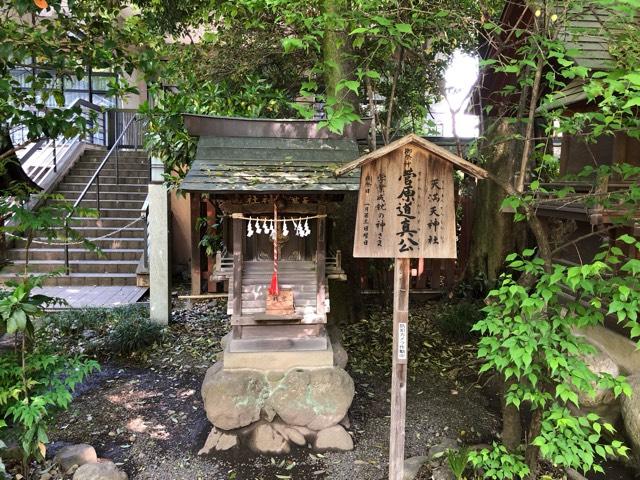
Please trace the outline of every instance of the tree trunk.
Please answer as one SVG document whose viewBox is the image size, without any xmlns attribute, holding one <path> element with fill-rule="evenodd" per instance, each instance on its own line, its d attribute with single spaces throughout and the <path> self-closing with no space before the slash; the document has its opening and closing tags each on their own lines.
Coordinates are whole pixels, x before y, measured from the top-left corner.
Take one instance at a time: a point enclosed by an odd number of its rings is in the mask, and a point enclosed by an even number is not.
<svg viewBox="0 0 640 480">
<path fill-rule="evenodd" d="M 507 195 L 499 184 L 490 180 L 480 181 L 475 194 L 473 225 L 470 256 L 466 269 L 466 280 L 473 281 L 478 275 L 488 282 L 489 286 L 493 285 L 501 272 L 506 254 L 522 249 L 526 240 L 526 230 L 523 224 L 514 223 L 512 214 L 500 212 L 501 203 Z M 517 133 L 517 127 L 507 119 L 485 119 L 486 130 L 485 138 L 479 146 L 481 154 L 486 162 L 483 167 L 505 184 L 511 184 L 519 165 L 516 161 L 520 156 L 521 142 L 514 140 L 505 140 Z"/>
<path fill-rule="evenodd" d="M 28 191 L 39 191 L 40 187 L 33 182 L 23 170 L 20 161 L 14 152 L 0 160 L 0 191 L 23 197 L 28 195 Z M 0 125 L 0 156 L 7 152 L 11 152 L 14 148 L 8 128 Z"/>
<path fill-rule="evenodd" d="M 511 385 L 515 383 L 515 379 L 512 378 L 504 383 L 504 388 L 502 396 L 503 409 L 502 422 L 503 420 L 502 431 L 502 442 L 508 450 L 513 452 L 520 446 L 522 439 L 522 425 L 521 421 L 520 410 L 512 404 L 507 405 L 505 399 L 505 395 Z"/>
<path fill-rule="evenodd" d="M 532 412 L 532 416 L 527 441 L 528 439 L 527 447 L 525 453 L 525 460 L 530 470 L 528 478 L 530 480 L 535 480 L 538 478 L 539 460 L 539 447 L 532 444 L 533 440 L 540 435 L 542 424 L 542 412 L 539 408 Z"/>
<path fill-rule="evenodd" d="M 324 78 L 327 96 L 337 97 L 336 87 L 341 80 L 353 77 L 353 68 L 349 60 L 349 55 L 351 48 L 343 12 L 348 11 L 348 4 L 346 0 L 323 0 L 323 10 L 326 20 L 322 49 L 322 55 L 325 63 Z M 358 113 L 358 96 L 349 89 L 343 89 L 339 94 L 341 99 L 352 105 Z"/>
</svg>

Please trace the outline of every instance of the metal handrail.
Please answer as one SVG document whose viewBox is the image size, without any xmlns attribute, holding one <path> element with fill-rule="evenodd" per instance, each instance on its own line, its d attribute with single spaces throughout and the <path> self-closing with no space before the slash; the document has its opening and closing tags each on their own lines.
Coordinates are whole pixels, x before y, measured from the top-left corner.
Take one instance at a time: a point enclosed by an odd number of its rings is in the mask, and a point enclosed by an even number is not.
<svg viewBox="0 0 640 480">
<path fill-rule="evenodd" d="M 117 154 L 117 149 L 128 130 L 134 122 L 138 121 L 138 116 L 136 113 L 129 121 L 123 129 L 111 148 L 108 152 L 83 190 L 74 203 L 70 211 L 65 218 L 65 236 L 69 229 L 69 219 L 74 214 L 76 209 L 83 200 L 95 181 L 97 186 L 96 197 L 98 216 L 100 216 L 100 183 L 99 176 L 102 170 L 110 159 L 112 154 L 116 152 L 116 184 L 119 184 L 119 158 Z M 69 247 L 68 242 L 65 242 L 65 265 L 66 275 L 70 274 L 69 257 Z"/>
<path fill-rule="evenodd" d="M 105 108 L 80 98 L 73 101 L 69 106 L 64 108 L 72 109 L 78 106 L 103 114 L 102 124 L 102 143 L 106 145 L 107 136 L 106 131 L 106 123 L 104 115 L 106 111 Z M 26 130 L 26 126 L 22 124 L 12 126 L 11 131 L 12 138 L 16 136 L 17 132 L 20 132 L 21 138 L 23 141 L 26 135 L 22 132 Z M 33 150 L 38 147 L 38 142 L 35 143 L 20 159 L 23 164 Z M 94 132 L 89 132 L 93 144 Z M 52 139 L 43 139 L 40 141 L 48 141 Z"/>
</svg>

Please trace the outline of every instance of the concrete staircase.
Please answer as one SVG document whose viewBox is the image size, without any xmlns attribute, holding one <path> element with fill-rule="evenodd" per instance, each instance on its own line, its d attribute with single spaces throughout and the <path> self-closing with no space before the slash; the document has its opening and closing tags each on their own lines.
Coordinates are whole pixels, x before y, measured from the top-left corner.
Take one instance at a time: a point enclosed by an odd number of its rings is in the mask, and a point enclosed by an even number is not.
<svg viewBox="0 0 640 480">
<path fill-rule="evenodd" d="M 96 218 L 73 216 L 70 223 L 71 228 L 86 239 L 98 238 L 124 227 L 140 216 L 147 193 L 149 178 L 149 161 L 144 151 L 120 150 L 118 154 L 118 164 L 119 182 L 116 182 L 115 158 L 110 159 L 100 174 L 100 216 Z M 70 274 L 63 273 L 46 281 L 45 285 L 72 286 L 113 286 L 136 285 L 136 271 L 145 247 L 145 232 L 143 219 L 106 238 L 93 241 L 101 252 L 90 251 L 81 245 L 71 245 L 69 249 Z M 73 204 L 84 189 L 106 154 L 106 150 L 87 150 L 58 184 L 55 192 Z M 63 245 L 49 245 L 38 242 L 46 242 L 46 238 L 37 237 L 29 252 L 29 271 L 33 273 L 64 271 L 65 263 L 65 251 Z M 0 283 L 24 272 L 26 258 L 25 241 L 18 240 L 6 254 L 11 264 L 0 270 Z M 97 209 L 97 189 L 95 182 L 81 203 L 79 207 Z M 61 239 L 53 242 L 61 243 Z"/>
</svg>

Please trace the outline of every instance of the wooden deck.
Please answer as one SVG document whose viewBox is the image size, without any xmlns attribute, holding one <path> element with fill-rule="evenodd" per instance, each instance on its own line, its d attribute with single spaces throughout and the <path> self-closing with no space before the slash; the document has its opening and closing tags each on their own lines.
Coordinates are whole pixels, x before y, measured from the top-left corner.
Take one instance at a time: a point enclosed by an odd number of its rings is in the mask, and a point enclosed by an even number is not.
<svg viewBox="0 0 640 480">
<path fill-rule="evenodd" d="M 138 302 L 143 295 L 147 292 L 148 288 L 144 287 L 130 286 L 52 286 L 34 289 L 33 294 L 43 294 L 48 296 L 61 298 L 65 300 L 69 305 L 65 307 L 57 306 L 53 308 L 93 308 L 121 306 Z"/>
</svg>

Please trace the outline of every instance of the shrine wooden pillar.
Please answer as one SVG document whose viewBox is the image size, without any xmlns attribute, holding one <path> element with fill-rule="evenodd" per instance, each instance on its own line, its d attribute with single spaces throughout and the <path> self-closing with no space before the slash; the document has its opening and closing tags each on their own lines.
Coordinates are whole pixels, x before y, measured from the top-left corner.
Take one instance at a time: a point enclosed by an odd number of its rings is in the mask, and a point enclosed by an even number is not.
<svg viewBox="0 0 640 480">
<path fill-rule="evenodd" d="M 190 215 L 189 228 L 190 236 L 191 258 L 191 295 L 199 295 L 202 293 L 201 280 L 202 273 L 200 251 L 200 229 L 198 225 L 198 219 L 200 215 L 200 193 L 196 192 L 189 192 L 190 204 Z"/>
<path fill-rule="evenodd" d="M 317 290 L 316 301 L 316 311 L 318 315 L 324 315 L 326 312 L 326 217 L 321 215 L 326 215 L 326 205 L 319 205 L 318 208 L 317 230 L 316 273 Z"/>
<path fill-rule="evenodd" d="M 233 293 L 233 311 L 232 322 L 234 317 L 240 317 L 242 314 L 242 272 L 243 256 L 242 247 L 243 225 L 242 214 L 239 213 L 232 216 L 233 242 L 233 285 L 231 286 Z"/>
</svg>

